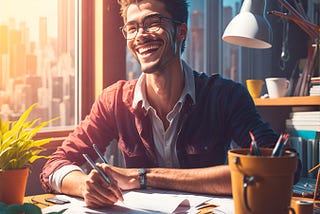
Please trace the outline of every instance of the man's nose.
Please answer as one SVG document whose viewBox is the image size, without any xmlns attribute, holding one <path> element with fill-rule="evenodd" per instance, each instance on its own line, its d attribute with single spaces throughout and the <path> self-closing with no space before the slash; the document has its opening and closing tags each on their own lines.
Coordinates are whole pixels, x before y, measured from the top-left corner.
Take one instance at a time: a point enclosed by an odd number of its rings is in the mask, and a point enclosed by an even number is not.
<svg viewBox="0 0 320 214">
<path fill-rule="evenodd" d="M 143 25 L 141 24 L 139 24 L 137 31 L 136 37 L 138 37 L 139 34 L 143 34 L 148 33 L 145 29 Z"/>
</svg>

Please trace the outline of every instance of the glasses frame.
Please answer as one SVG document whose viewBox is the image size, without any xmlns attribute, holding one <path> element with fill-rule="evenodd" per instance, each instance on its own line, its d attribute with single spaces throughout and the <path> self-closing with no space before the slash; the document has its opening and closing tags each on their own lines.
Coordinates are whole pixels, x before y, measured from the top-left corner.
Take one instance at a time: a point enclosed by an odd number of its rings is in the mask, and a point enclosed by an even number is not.
<svg viewBox="0 0 320 214">
<path fill-rule="evenodd" d="M 182 22 L 178 21 L 166 16 L 164 16 L 160 14 L 152 14 L 145 17 L 144 18 L 141 23 L 135 22 L 128 22 L 121 27 L 119 28 L 123 35 L 126 40 L 131 40 L 135 38 L 140 28 L 142 28 L 145 32 L 152 33 L 159 31 L 162 25 L 162 20 L 164 19 L 168 20 L 177 25 L 182 24 Z M 148 29 L 151 25 L 147 26 L 145 24 L 146 20 L 150 19 L 148 18 L 152 18 L 155 17 L 159 18 L 159 25 L 156 29 L 152 30 Z M 133 33 L 131 34 L 134 36 L 128 38 L 127 33 L 125 29 L 128 24 L 132 24 L 136 26 L 136 31 Z"/>
</svg>

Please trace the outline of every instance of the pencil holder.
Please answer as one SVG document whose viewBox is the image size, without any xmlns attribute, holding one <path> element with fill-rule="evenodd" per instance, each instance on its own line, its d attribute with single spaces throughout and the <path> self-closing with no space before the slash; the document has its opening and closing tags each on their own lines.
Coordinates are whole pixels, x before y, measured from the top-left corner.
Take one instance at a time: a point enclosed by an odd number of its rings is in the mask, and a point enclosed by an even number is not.
<svg viewBox="0 0 320 214">
<path fill-rule="evenodd" d="M 286 151 L 282 157 L 271 157 L 272 149 L 261 149 L 262 156 L 257 156 L 247 155 L 250 153 L 249 149 L 234 149 L 228 151 L 228 160 L 231 171 L 232 191 L 235 213 L 240 214 L 254 213 L 265 214 L 275 213 L 280 214 L 288 214 L 289 211 L 295 213 L 293 209 L 290 206 L 294 176 L 297 165 L 297 154 L 287 151 Z"/>
</svg>

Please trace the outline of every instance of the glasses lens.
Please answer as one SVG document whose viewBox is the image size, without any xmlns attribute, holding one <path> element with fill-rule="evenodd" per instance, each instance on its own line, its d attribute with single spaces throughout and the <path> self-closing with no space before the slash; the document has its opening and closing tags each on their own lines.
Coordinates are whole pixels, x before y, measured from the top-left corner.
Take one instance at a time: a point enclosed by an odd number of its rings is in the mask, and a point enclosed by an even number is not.
<svg viewBox="0 0 320 214">
<path fill-rule="evenodd" d="M 148 32 L 155 32 L 159 30 L 161 25 L 161 17 L 156 15 L 157 16 L 152 16 L 148 17 L 144 20 L 143 27 L 144 25 L 144 30 Z"/>
<path fill-rule="evenodd" d="M 126 39 L 130 39 L 134 38 L 138 30 L 137 23 L 133 23 L 129 22 L 130 23 L 126 23 L 123 27 L 122 30 L 123 34 Z"/>
</svg>

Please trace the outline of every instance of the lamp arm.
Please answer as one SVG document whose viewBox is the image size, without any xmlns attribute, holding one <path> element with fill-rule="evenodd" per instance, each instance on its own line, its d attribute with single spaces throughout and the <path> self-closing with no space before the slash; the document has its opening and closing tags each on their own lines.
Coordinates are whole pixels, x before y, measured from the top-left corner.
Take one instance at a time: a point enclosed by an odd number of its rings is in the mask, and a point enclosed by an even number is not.
<svg viewBox="0 0 320 214">
<path fill-rule="evenodd" d="M 304 19 L 303 20 L 289 15 L 287 13 L 283 13 L 276 11 L 268 11 L 268 14 L 271 14 L 279 16 L 293 21 L 297 23 L 299 23 L 304 24 L 317 31 L 318 32 L 320 32 L 320 26 L 318 26 Z"/>
<path fill-rule="evenodd" d="M 318 32 L 320 32 L 320 27 L 309 22 L 305 20 L 300 19 L 292 16 L 287 15 L 287 13 L 283 13 L 276 11 L 268 11 L 268 14 L 272 14 L 280 17 L 288 19 L 293 21 L 303 30 L 313 39 L 316 39 L 318 35 L 317 31 Z M 316 30 L 317 32 L 315 32 Z"/>
</svg>

